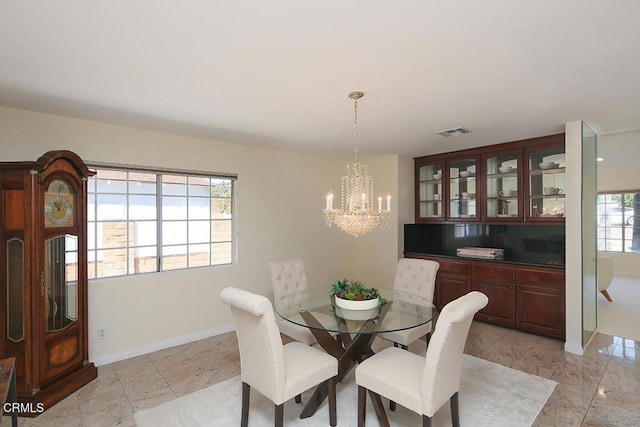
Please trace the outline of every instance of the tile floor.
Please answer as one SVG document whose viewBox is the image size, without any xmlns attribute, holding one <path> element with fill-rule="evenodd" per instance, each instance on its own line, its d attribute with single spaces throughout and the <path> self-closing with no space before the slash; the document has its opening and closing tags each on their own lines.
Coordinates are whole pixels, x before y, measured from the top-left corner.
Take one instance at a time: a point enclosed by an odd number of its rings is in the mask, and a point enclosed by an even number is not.
<svg viewBox="0 0 640 427">
<path fill-rule="evenodd" d="M 640 426 L 640 342 L 599 334 L 582 357 L 563 352 L 563 342 L 527 334 L 474 321 L 470 332 L 465 352 L 472 355 L 510 367 L 555 380 L 559 383 L 533 426 Z M 19 418 L 19 426 L 134 426 L 133 415 L 136 410 L 152 407 L 240 374 L 239 356 L 234 332 L 175 347 L 100 367 L 97 379 L 73 394 L 35 419 Z M 10 426 L 10 417 L 4 416 L 0 427 Z M 375 348 L 387 345 L 384 340 L 376 340 Z"/>
</svg>

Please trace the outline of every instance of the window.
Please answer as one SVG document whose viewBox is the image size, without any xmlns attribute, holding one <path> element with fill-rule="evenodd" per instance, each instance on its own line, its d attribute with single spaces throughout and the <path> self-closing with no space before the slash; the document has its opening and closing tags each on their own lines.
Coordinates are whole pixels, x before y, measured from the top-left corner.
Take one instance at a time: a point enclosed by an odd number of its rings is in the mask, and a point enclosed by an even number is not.
<svg viewBox="0 0 640 427">
<path fill-rule="evenodd" d="M 233 194 L 235 177 L 213 176 L 168 172 L 106 168 L 98 166 L 96 175 L 88 180 L 88 274 L 90 279 L 216 265 L 230 264 L 233 260 L 234 236 Z"/>
<path fill-rule="evenodd" d="M 623 193 L 604 193 L 598 195 L 598 250 L 614 252 L 640 252 L 640 192 L 625 192 Z"/>
</svg>

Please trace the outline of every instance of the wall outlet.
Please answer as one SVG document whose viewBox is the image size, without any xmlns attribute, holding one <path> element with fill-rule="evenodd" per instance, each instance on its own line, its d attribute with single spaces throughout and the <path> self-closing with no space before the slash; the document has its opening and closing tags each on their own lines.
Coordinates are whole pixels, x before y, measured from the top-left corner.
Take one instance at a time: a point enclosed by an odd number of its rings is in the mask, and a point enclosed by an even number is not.
<svg viewBox="0 0 640 427">
<path fill-rule="evenodd" d="M 97 330 L 97 339 L 100 340 L 105 339 L 106 337 L 106 330 L 103 328 Z"/>
</svg>

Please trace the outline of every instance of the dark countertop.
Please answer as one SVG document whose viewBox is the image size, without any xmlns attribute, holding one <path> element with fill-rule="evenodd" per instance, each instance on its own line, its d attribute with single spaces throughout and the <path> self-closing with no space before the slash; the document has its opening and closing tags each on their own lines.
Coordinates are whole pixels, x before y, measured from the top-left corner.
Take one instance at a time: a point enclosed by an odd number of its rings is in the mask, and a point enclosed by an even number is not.
<svg viewBox="0 0 640 427">
<path fill-rule="evenodd" d="M 565 264 L 551 264 L 547 262 L 519 259 L 512 257 L 505 256 L 505 259 L 490 259 L 467 257 L 458 256 L 455 252 L 451 252 L 447 251 L 442 253 L 426 253 L 404 252 L 405 257 L 413 255 L 418 256 L 429 256 L 469 261 L 480 262 L 501 263 L 515 265 L 522 265 L 536 267 L 540 267 L 553 268 L 561 270 L 565 269 Z"/>
</svg>

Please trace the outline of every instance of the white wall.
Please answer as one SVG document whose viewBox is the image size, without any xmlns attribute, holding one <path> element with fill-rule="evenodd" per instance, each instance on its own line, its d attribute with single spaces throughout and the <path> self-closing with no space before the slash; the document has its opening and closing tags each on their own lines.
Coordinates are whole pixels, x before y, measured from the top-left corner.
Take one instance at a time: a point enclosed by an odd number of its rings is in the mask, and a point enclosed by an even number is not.
<svg viewBox="0 0 640 427">
<path fill-rule="evenodd" d="M 598 155 L 604 158 L 603 162 L 598 162 L 598 191 L 619 191 L 640 190 L 640 174 L 638 174 L 638 159 L 640 159 L 640 130 L 603 135 L 598 137 Z M 614 261 L 614 274 L 634 276 L 640 276 L 640 254 L 620 253 L 610 253 Z"/>
<path fill-rule="evenodd" d="M 566 166 L 567 175 L 566 198 L 566 252 L 565 269 L 566 329 L 565 350 L 579 354 L 583 352 L 582 339 L 582 243 L 581 183 L 582 157 L 582 123 L 578 121 L 565 124 Z"/>
<path fill-rule="evenodd" d="M 0 161 L 22 161 L 35 160 L 48 150 L 69 149 L 88 162 L 92 161 L 237 174 L 238 262 L 232 266 L 212 267 L 89 281 L 89 357 L 99 365 L 230 329 L 232 321 L 228 308 L 219 302 L 218 294 L 224 287 L 233 285 L 272 297 L 267 262 L 297 256 L 304 260 L 311 285 L 328 286 L 337 277 L 348 277 L 385 283 L 392 278 L 397 258 L 398 232 L 395 221 L 389 229 L 377 230 L 358 241 L 335 228 L 327 229 L 320 215 L 327 190 L 340 188 L 340 178 L 344 173 L 346 160 L 330 159 L 124 127 L 89 121 L 0 107 Z M 396 156 L 370 160 L 376 191 L 398 191 Z M 97 328 L 106 329 L 107 339 L 97 341 Z"/>
</svg>

